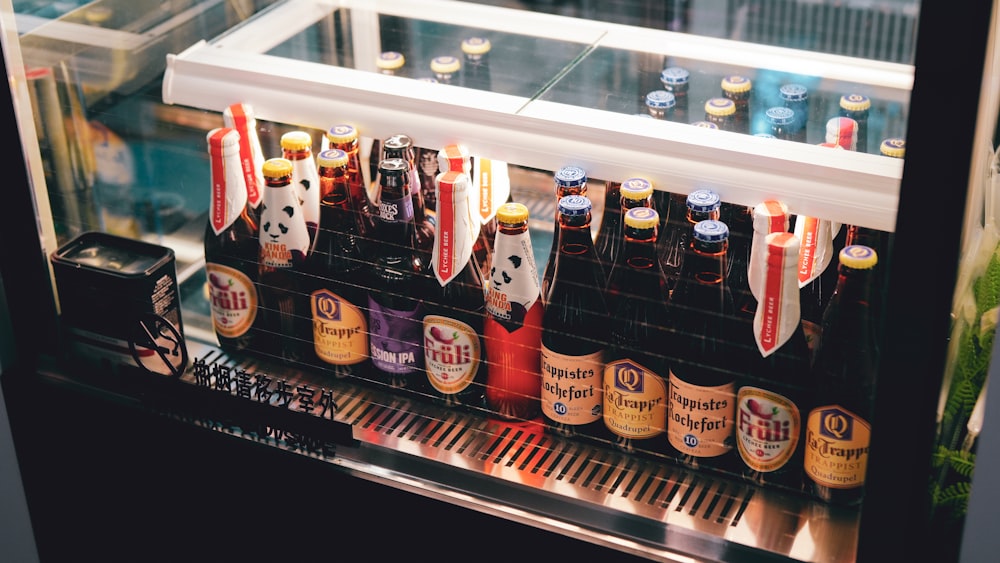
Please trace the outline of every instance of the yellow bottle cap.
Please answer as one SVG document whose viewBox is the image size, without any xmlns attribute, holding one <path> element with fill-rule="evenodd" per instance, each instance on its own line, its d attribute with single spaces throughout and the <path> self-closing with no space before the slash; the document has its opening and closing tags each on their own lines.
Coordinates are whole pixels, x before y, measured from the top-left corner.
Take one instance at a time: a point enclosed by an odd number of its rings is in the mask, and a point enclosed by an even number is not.
<svg viewBox="0 0 1000 563">
<path fill-rule="evenodd" d="M 437 74 L 452 74 L 460 70 L 460 63 L 459 59 L 453 56 L 439 56 L 432 60 L 430 67 L 433 72 Z"/>
<path fill-rule="evenodd" d="M 636 177 L 630 178 L 621 183 L 620 188 L 621 197 L 629 200 L 636 201 L 645 199 L 652 195 L 654 190 L 652 183 L 648 179 Z"/>
<path fill-rule="evenodd" d="M 877 264 L 878 260 L 876 252 L 870 247 L 862 245 L 852 245 L 843 248 L 839 255 L 840 264 L 855 269 L 871 269 Z"/>
<path fill-rule="evenodd" d="M 461 48 L 464 53 L 471 55 L 482 55 L 488 53 L 491 49 L 491 44 L 488 39 L 481 37 L 471 37 L 462 41 Z"/>
<path fill-rule="evenodd" d="M 870 109 L 871 105 L 870 99 L 866 96 L 859 94 L 848 94 L 842 96 L 840 100 L 840 107 L 845 110 L 850 111 L 862 111 Z"/>
<path fill-rule="evenodd" d="M 901 138 L 890 138 L 883 140 L 880 146 L 880 151 L 882 155 L 897 158 L 903 158 L 905 155 L 905 140 Z"/>
<path fill-rule="evenodd" d="M 405 63 L 405 57 L 401 53 L 393 51 L 387 51 L 380 53 L 376 60 L 376 66 L 381 70 L 389 70 L 394 71 L 403 67 Z"/>
<path fill-rule="evenodd" d="M 721 83 L 722 91 L 730 93 L 744 93 L 750 91 L 752 87 L 752 82 L 746 77 L 738 75 L 733 75 L 723 78 Z"/>
<path fill-rule="evenodd" d="M 336 167 L 347 166 L 349 162 L 348 154 L 344 151 L 339 149 L 329 149 L 319 153 L 316 158 L 317 165 L 323 167 Z"/>
<path fill-rule="evenodd" d="M 733 101 L 727 98 L 712 98 L 707 101 L 705 105 L 705 110 L 706 114 L 714 116 L 723 117 L 735 114 L 736 109 L 735 104 Z"/>
<path fill-rule="evenodd" d="M 262 173 L 265 178 L 275 179 L 285 177 L 289 177 L 292 175 L 293 167 L 291 161 L 283 158 L 272 158 L 265 161 L 262 166 Z"/>
<path fill-rule="evenodd" d="M 281 148 L 294 151 L 299 151 L 309 149 L 312 147 L 312 138 L 306 131 L 292 131 L 283 134 L 280 140 Z"/>
<path fill-rule="evenodd" d="M 654 209 L 646 207 L 639 207 L 627 210 L 624 220 L 626 226 L 636 229 L 650 229 L 656 227 L 659 222 L 659 218 L 658 214 Z"/>
<path fill-rule="evenodd" d="M 513 202 L 503 204 L 497 211 L 496 216 L 498 222 L 508 224 L 514 224 L 523 223 L 527 221 L 529 217 L 529 212 L 527 207 L 521 203 Z"/>
<path fill-rule="evenodd" d="M 358 134 L 357 130 L 354 126 L 345 124 L 340 124 L 332 126 L 328 129 L 325 135 L 329 142 L 335 144 L 341 144 L 353 142 L 358 139 Z"/>
</svg>

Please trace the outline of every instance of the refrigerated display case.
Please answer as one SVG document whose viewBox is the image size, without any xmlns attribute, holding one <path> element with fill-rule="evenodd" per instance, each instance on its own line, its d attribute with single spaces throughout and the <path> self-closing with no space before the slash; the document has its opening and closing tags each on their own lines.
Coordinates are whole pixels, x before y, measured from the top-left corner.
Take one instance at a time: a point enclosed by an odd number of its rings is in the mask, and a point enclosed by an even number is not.
<svg viewBox="0 0 1000 563">
<path fill-rule="evenodd" d="M 3 5 L 5 64 L 17 126 L 1 264 L 17 354 L 2 376 L 40 553 L 60 558 L 116 542 L 112 558 L 158 541 L 166 559 L 200 547 L 220 556 L 304 555 L 328 527 L 348 552 L 402 556 L 493 560 L 499 545 L 544 542 L 562 553 L 672 560 L 779 561 L 908 560 L 928 553 L 957 559 L 958 541 L 927 530 L 928 490 L 936 407 L 945 369 L 953 291 L 969 225 L 983 132 L 996 130 L 983 85 L 993 4 L 979 0 L 958 14 L 942 6 L 902 1 L 860 5 L 802 2 L 622 2 L 600 7 L 585 3 L 286 0 L 277 2 L 84 3 Z M 369 142 L 403 132 L 427 149 L 461 141 L 472 153 L 509 163 L 513 199 L 529 204 L 536 251 L 552 244 L 552 172 L 569 164 L 586 169 L 597 218 L 605 182 L 641 175 L 672 194 L 710 187 L 728 204 L 752 206 L 771 197 L 786 202 L 791 212 L 895 234 L 880 311 L 885 323 L 866 496 L 860 508 L 827 505 L 798 491 L 747 484 L 734 476 L 684 469 L 670 461 L 553 436 L 538 425 L 500 422 L 481 410 L 456 411 L 355 381 L 332 380 L 321 371 L 257 355 L 227 355 L 217 345 L 208 310 L 202 241 L 210 195 L 205 133 L 222 125 L 222 110 L 237 102 L 253 105 L 265 153 L 277 156 L 282 133 L 303 128 L 318 137 L 332 124 L 352 122 Z M 169 248 L 175 261 L 188 363 L 177 378 L 89 364 L 69 354 L 52 253 L 75 236 L 93 229 Z M 776 86 L 795 80 L 810 88 L 809 142 L 795 143 L 640 117 L 644 93 L 659 87 L 659 71 L 673 64 L 691 69 L 690 121 L 696 121 L 724 75 L 741 74 L 754 79 L 750 133 L 763 133 L 762 111 L 777 103 Z M 817 146 L 842 93 L 858 92 L 872 99 L 868 147 L 892 136 L 907 139 L 906 160 Z M 490 39 L 491 87 L 434 82 L 429 62 L 438 55 L 458 55 L 462 39 L 474 35 Z M 137 518 L 101 514 L 69 534 L 79 546 L 57 546 L 70 517 L 54 515 L 66 499 L 137 513 Z M 376 59 L 384 50 L 405 53 L 407 63 L 393 76 L 377 72 Z M 280 529 L 250 547 L 204 536 L 212 529 L 252 544 L 256 527 Z M 964 68 L 942 74 L 938 50 Z M 366 525 L 394 537 L 363 541 Z M 53 467 L 68 463 L 78 475 L 54 476 Z"/>
</svg>

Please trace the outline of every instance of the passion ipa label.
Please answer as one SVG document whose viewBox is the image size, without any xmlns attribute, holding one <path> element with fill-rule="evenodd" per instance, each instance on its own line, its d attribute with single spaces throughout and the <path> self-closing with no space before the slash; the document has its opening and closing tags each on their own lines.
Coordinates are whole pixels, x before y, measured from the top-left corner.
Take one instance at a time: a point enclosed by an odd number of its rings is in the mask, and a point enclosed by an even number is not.
<svg viewBox="0 0 1000 563">
<path fill-rule="evenodd" d="M 462 391 L 468 387 L 476 377 L 481 361 L 481 352 L 479 336 L 471 326 L 456 319 L 435 315 L 426 315 L 423 321 L 424 355 L 425 365 L 429 382 L 435 389 L 444 394 L 454 394 Z"/>
<path fill-rule="evenodd" d="M 801 424 L 799 411 L 794 403 L 782 395 L 763 389 L 748 386 L 740 388 L 737 398 L 737 446 L 741 457 L 750 469 L 763 473 L 776 471 L 784 466 L 792 457 L 798 444 Z"/>
<path fill-rule="evenodd" d="M 214 263 L 206 263 L 206 269 L 209 286 L 210 303 L 214 328 L 219 335 L 226 338 L 237 338 L 247 333 L 255 321 L 258 305 L 258 298 L 255 286 L 249 277 L 237 269 Z"/>
<path fill-rule="evenodd" d="M 721 456 L 733 448 L 731 437 L 733 432 L 735 412 L 735 384 L 731 383 L 719 386 L 700 386 L 687 383 L 671 372 L 669 380 L 670 389 L 669 402 L 668 437 L 670 444 L 682 454 L 705 458 Z"/>
<path fill-rule="evenodd" d="M 581 356 L 570 356 L 557 353 L 543 346 L 541 350 L 541 368 L 542 378 L 541 403 L 543 414 L 557 422 L 575 426 L 588 424 L 598 420 L 602 417 L 603 403 L 602 381 L 604 362 L 604 350 Z"/>
<path fill-rule="evenodd" d="M 805 471 L 808 477 L 820 485 L 836 489 L 848 489 L 860 487 L 864 484 L 870 441 L 870 424 L 857 415 L 837 405 L 829 405 L 816 408 L 810 412 L 807 422 L 807 428 L 804 456 Z"/>
<path fill-rule="evenodd" d="M 368 355 L 367 321 L 363 312 L 344 298 L 326 289 L 321 289 L 311 293 L 310 302 L 313 324 L 313 336 L 315 352 L 318 357 L 329 364 L 338 365 L 352 365 L 362 362 Z"/>
<path fill-rule="evenodd" d="M 635 439 L 652 438 L 665 432 L 667 427 L 667 390 L 663 378 L 628 358 L 608 363 L 604 371 L 604 420 L 607 427 L 618 436 Z"/>
<path fill-rule="evenodd" d="M 423 344 L 421 318 L 423 314 L 423 307 L 419 305 L 412 310 L 401 310 L 385 307 L 369 296 L 369 309 L 371 333 L 370 340 L 370 350 L 373 364 L 382 371 L 395 374 L 410 374 L 422 368 L 423 353 L 421 349 Z"/>
</svg>

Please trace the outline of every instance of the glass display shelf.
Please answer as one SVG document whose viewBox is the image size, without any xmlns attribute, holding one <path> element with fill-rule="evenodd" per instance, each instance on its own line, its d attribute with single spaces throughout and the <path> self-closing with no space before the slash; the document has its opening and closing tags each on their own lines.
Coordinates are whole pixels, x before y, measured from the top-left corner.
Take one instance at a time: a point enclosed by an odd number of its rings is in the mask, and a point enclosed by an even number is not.
<svg viewBox="0 0 1000 563">
<path fill-rule="evenodd" d="M 606 66 L 609 57 L 678 59 L 690 63 L 696 75 L 717 78 L 736 69 L 757 79 L 764 75 L 807 77 L 822 95 L 816 104 L 819 115 L 837 91 L 856 90 L 873 98 L 880 112 L 873 124 L 893 122 L 874 134 L 898 135 L 905 119 L 913 75 L 912 66 L 605 23 L 461 2 L 385 0 L 381 2 L 290 0 L 273 6 L 214 40 L 201 42 L 168 57 L 162 92 L 163 102 L 218 112 L 237 100 L 252 104 L 259 119 L 324 130 L 334 123 L 351 122 L 366 136 L 381 138 L 407 130 L 428 148 L 462 141 L 472 153 L 532 168 L 552 170 L 571 164 L 582 166 L 592 178 L 615 179 L 645 175 L 660 189 L 683 193 L 708 186 L 726 201 L 752 206 L 769 197 L 784 200 L 793 213 L 820 216 L 839 222 L 890 231 L 894 229 L 902 160 L 770 139 L 635 118 L 599 101 L 629 95 L 641 73 L 610 85 L 591 69 Z M 376 57 L 405 30 L 416 50 L 409 56 L 417 70 L 436 52 L 459 54 L 460 36 L 473 33 L 490 39 L 498 56 L 490 56 L 495 88 L 488 91 L 381 74 L 375 68 Z"/>
</svg>

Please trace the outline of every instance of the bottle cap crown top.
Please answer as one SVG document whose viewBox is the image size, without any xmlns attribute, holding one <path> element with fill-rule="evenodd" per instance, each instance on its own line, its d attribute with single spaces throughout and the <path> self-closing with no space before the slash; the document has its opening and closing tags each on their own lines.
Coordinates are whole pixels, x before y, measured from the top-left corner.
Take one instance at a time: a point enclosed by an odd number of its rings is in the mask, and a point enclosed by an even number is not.
<svg viewBox="0 0 1000 563">
<path fill-rule="evenodd" d="M 401 53 L 393 51 L 387 51 L 380 53 L 376 60 L 376 67 L 382 70 L 397 70 L 405 65 L 405 57 Z"/>
<path fill-rule="evenodd" d="M 901 138 L 889 138 L 882 141 L 880 145 L 880 151 L 883 155 L 896 158 L 903 158 L 905 155 L 905 140 Z"/>
<path fill-rule="evenodd" d="M 293 166 L 290 160 L 282 158 L 273 158 L 265 161 L 262 166 L 262 173 L 264 177 L 274 179 L 291 176 L 293 171 Z"/>
<path fill-rule="evenodd" d="M 338 124 L 329 128 L 325 134 L 328 141 L 337 144 L 352 142 L 358 138 L 358 131 L 354 126 L 346 124 Z"/>
<path fill-rule="evenodd" d="M 645 98 L 645 103 L 647 107 L 655 109 L 668 109 L 674 107 L 676 103 L 675 95 L 665 90 L 655 90 L 647 94 Z"/>
<path fill-rule="evenodd" d="M 452 74 L 459 71 L 461 66 L 459 59 L 453 56 L 441 56 L 434 58 L 431 62 L 430 67 L 432 71 L 438 74 Z"/>
<path fill-rule="evenodd" d="M 706 212 L 713 211 L 720 208 L 721 204 L 721 199 L 719 195 L 712 190 L 704 189 L 698 189 L 687 196 L 687 207 L 693 211 L 700 212 Z"/>
<path fill-rule="evenodd" d="M 346 166 L 349 162 L 348 154 L 344 151 L 339 149 L 328 149 L 319 153 L 316 158 L 318 166 L 333 167 Z"/>
<path fill-rule="evenodd" d="M 782 100 L 789 102 L 798 102 L 805 101 L 808 97 L 808 91 L 806 87 L 800 84 L 785 84 L 780 87 L 779 94 Z"/>
<path fill-rule="evenodd" d="M 650 181 L 644 178 L 639 177 L 626 179 L 620 186 L 620 194 L 622 198 L 633 200 L 641 200 L 646 198 L 653 194 L 654 188 Z"/>
<path fill-rule="evenodd" d="M 587 180 L 586 172 L 582 168 L 574 166 L 567 166 L 557 170 L 554 176 L 557 187 L 578 187 L 586 184 Z"/>
<path fill-rule="evenodd" d="M 471 37 L 462 41 L 461 48 L 464 53 L 472 55 L 480 55 L 488 53 L 491 49 L 491 43 L 488 39 L 481 37 Z"/>
<path fill-rule="evenodd" d="M 712 122 L 701 120 L 703 121 L 697 121 L 690 124 L 694 126 L 702 128 L 713 129 L 719 129 L 718 125 Z"/>
<path fill-rule="evenodd" d="M 723 91 L 731 93 L 744 93 L 750 91 L 752 87 L 752 82 L 746 77 L 738 75 L 732 75 L 724 78 L 721 83 Z"/>
<path fill-rule="evenodd" d="M 412 140 L 408 135 L 402 134 L 398 134 L 387 138 L 384 142 L 384 148 L 390 150 L 404 150 L 412 147 Z"/>
<path fill-rule="evenodd" d="M 840 102 L 840 107 L 848 111 L 864 111 L 870 109 L 871 105 L 870 99 L 866 96 L 859 94 L 848 94 L 841 97 Z"/>
<path fill-rule="evenodd" d="M 840 253 L 839 258 L 841 264 L 847 267 L 855 269 L 871 269 L 877 264 L 878 260 L 876 252 L 870 247 L 862 245 L 851 245 L 843 248 Z"/>
<path fill-rule="evenodd" d="M 558 208 L 560 214 L 568 216 L 577 216 L 584 215 L 590 212 L 592 208 L 592 203 L 588 197 L 580 195 L 570 195 L 560 198 Z"/>
<path fill-rule="evenodd" d="M 768 108 L 765 112 L 765 116 L 768 122 L 774 125 L 788 125 L 794 122 L 795 111 L 790 108 L 779 106 Z"/>
<path fill-rule="evenodd" d="M 658 214 L 654 209 L 646 207 L 638 207 L 627 210 L 624 220 L 626 226 L 636 229 L 651 229 L 659 225 L 659 218 Z"/>
<path fill-rule="evenodd" d="M 312 138 L 306 131 L 291 131 L 282 135 L 280 142 L 282 149 L 297 151 L 311 149 L 312 145 Z"/>
<path fill-rule="evenodd" d="M 409 165 L 405 160 L 398 158 L 388 158 L 379 162 L 378 169 L 381 174 L 393 174 L 402 175 L 409 172 Z"/>
<path fill-rule="evenodd" d="M 689 71 L 681 67 L 668 67 L 661 72 L 660 79 L 664 86 L 677 86 L 689 83 L 690 75 Z"/>
<path fill-rule="evenodd" d="M 502 204 L 497 210 L 496 217 L 499 223 L 510 224 L 517 224 L 526 222 L 529 217 L 529 212 L 527 207 L 521 203 L 513 202 Z"/>
<path fill-rule="evenodd" d="M 736 109 L 733 101 L 727 98 L 710 98 L 705 105 L 705 110 L 707 114 L 714 116 L 726 116 L 735 114 Z"/>
<path fill-rule="evenodd" d="M 729 236 L 729 230 L 727 225 L 721 221 L 715 220 L 704 220 L 694 224 L 694 239 L 705 242 L 716 242 L 728 240 Z"/>
</svg>

